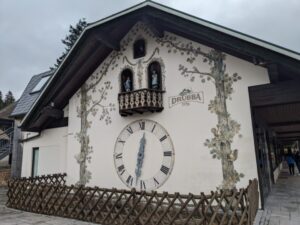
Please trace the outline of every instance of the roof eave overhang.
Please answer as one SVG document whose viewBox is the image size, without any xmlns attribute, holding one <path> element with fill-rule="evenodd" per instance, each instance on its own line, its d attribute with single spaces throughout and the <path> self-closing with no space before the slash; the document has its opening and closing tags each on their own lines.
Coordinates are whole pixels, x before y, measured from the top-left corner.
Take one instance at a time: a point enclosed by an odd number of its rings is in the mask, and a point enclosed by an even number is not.
<svg viewBox="0 0 300 225">
<path fill-rule="evenodd" d="M 86 28 L 89 29 L 98 26 L 129 13 L 148 6 L 158 9 L 164 12 L 168 13 L 195 23 L 212 29 L 248 42 L 268 49 L 295 59 L 300 60 L 300 53 L 291 50 L 274 44 L 268 42 L 260 39 L 237 31 L 208 21 L 203 19 L 201 19 L 183 12 L 174 9 L 158 3 L 150 1 L 146 1 L 137 5 L 115 14 L 93 23 Z"/>
<path fill-rule="evenodd" d="M 59 84 L 56 79 L 59 77 L 65 76 L 67 70 L 72 70 L 70 63 L 74 68 L 74 59 L 78 58 L 78 52 L 87 46 L 83 46 L 85 39 L 94 40 L 98 33 L 95 31 L 104 28 L 113 22 L 119 20 L 125 16 L 132 19 L 129 15 L 136 14 L 140 11 L 150 9 L 159 12 L 154 15 L 153 13 L 143 13 L 143 17 L 148 16 L 157 21 L 163 18 L 162 14 L 176 16 L 178 20 L 185 21 L 185 23 L 189 23 L 194 26 L 198 26 L 214 32 L 218 32 L 219 34 L 238 41 L 243 44 L 247 44 L 259 47 L 272 55 L 279 56 L 278 61 L 282 61 L 281 59 L 285 58 L 285 61 L 292 62 L 299 65 L 300 55 L 297 53 L 260 40 L 240 33 L 197 18 L 156 3 L 149 1 L 147 1 L 116 14 L 89 25 L 83 32 L 74 45 L 51 79 L 29 111 L 26 115 L 21 123 L 21 128 L 30 131 L 30 121 L 38 106 L 45 97 L 51 88 Z M 98 39 L 98 40 L 91 49 L 97 48 L 106 53 L 101 55 L 103 60 L 112 50 L 117 50 L 118 46 L 114 42 L 111 46 L 106 43 Z M 181 27 L 173 20 L 174 24 L 173 25 L 178 27 L 178 29 L 170 29 L 170 32 L 175 32 L 181 30 L 181 36 L 184 32 L 189 33 L 190 38 L 196 40 L 201 33 L 192 32 L 193 29 L 187 30 L 187 26 L 183 25 Z M 229 51 L 230 45 L 219 50 Z M 81 79 L 77 79 L 83 83 L 88 77 Z M 244 57 L 248 59 L 253 56 L 251 54 Z M 90 74 L 93 72 L 94 64 L 90 70 Z M 165 23 L 172 23 L 172 21 L 170 20 Z M 92 58 L 91 57 L 87 57 L 87 61 Z M 197 40 L 201 43 L 201 39 Z M 102 60 L 98 60 L 99 64 Z M 98 54 L 94 54 L 95 57 Z M 291 68 L 295 68 L 292 65 Z"/>
</svg>

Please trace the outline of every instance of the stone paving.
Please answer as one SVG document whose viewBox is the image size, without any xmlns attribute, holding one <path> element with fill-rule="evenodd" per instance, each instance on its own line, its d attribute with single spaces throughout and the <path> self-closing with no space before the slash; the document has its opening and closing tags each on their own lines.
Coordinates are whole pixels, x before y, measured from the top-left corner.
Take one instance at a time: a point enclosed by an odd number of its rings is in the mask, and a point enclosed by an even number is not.
<svg viewBox="0 0 300 225">
<path fill-rule="evenodd" d="M 265 206 L 265 211 L 259 211 L 257 215 L 257 220 L 254 225 L 300 225 L 300 175 L 294 176 L 290 176 L 285 168 L 281 173 L 277 182 L 275 185 L 273 185 L 272 191 L 267 199 Z"/>
<path fill-rule="evenodd" d="M 76 220 L 68 219 L 57 217 L 43 215 L 31 213 L 26 212 L 12 209 L 5 207 L 6 197 L 6 189 L 2 188 L 0 188 L 0 225 L 96 225 L 93 223 L 89 223 Z"/>
</svg>

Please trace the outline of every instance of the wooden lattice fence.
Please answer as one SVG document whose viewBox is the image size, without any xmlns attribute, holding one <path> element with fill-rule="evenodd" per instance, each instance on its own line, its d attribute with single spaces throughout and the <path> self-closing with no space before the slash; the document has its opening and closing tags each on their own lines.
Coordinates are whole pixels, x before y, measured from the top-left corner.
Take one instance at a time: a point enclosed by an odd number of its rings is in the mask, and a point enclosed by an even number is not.
<svg viewBox="0 0 300 225">
<path fill-rule="evenodd" d="M 253 224 L 254 219 L 258 206 L 258 187 L 257 180 L 250 181 L 249 186 L 245 189 L 226 191 L 216 191 L 206 195 L 202 193 L 198 195 L 191 194 L 185 195 L 178 193 L 171 194 L 166 192 L 161 193 L 155 192 L 138 192 L 134 189 L 130 190 L 106 189 L 97 187 L 69 186 L 65 185 L 65 174 L 57 174 L 50 176 L 45 176 L 33 178 L 26 178 L 10 180 L 8 184 L 8 199 L 7 206 L 13 208 L 31 212 L 70 218 L 107 225 L 159 225 L 179 224 L 200 225 L 228 225 L 232 224 L 247 225 Z"/>
</svg>

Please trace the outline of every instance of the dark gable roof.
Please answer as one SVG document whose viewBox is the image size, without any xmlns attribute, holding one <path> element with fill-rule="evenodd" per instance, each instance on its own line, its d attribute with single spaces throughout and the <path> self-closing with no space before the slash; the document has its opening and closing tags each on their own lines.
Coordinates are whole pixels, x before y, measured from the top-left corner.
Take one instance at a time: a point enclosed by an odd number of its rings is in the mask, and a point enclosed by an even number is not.
<svg viewBox="0 0 300 225">
<path fill-rule="evenodd" d="M 53 75 L 54 72 L 52 71 L 48 71 L 37 75 L 34 75 L 29 82 L 21 96 L 16 106 L 11 114 L 11 117 L 17 117 L 22 118 L 30 109 L 33 104 L 39 96 L 41 93 L 41 91 L 37 92 L 31 93 L 34 88 L 40 81 L 43 77 Z M 43 88 L 46 86 L 45 84 Z"/>
<path fill-rule="evenodd" d="M 63 113 L 60 112 L 68 104 L 69 100 L 94 71 L 112 51 L 120 49 L 119 42 L 131 28 L 135 24 L 139 21 L 146 23 L 156 36 L 161 37 L 167 31 L 186 38 L 203 44 L 248 61 L 268 68 L 271 82 L 278 80 L 285 80 L 300 79 L 300 54 L 292 51 L 229 29 L 189 15 L 151 1 L 146 1 L 121 12 L 89 25 L 84 31 L 53 76 L 40 96 L 23 119 L 21 126 L 23 130 L 32 131 L 39 131 L 47 128 Z"/>
</svg>

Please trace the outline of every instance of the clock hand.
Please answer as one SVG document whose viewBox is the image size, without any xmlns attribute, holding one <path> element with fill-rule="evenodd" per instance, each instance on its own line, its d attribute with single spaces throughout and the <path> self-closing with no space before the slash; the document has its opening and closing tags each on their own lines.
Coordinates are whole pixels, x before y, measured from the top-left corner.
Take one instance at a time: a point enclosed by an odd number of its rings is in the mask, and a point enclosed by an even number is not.
<svg viewBox="0 0 300 225">
<path fill-rule="evenodd" d="M 139 149 L 137 157 L 137 162 L 135 171 L 136 179 L 136 184 L 137 186 L 138 179 L 139 179 L 141 175 L 144 156 L 145 147 L 146 141 L 145 134 L 144 132 L 142 139 L 141 137 Z"/>
</svg>

